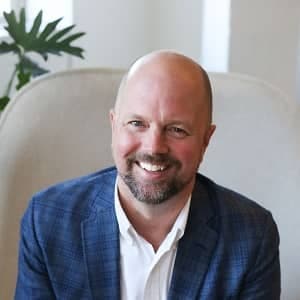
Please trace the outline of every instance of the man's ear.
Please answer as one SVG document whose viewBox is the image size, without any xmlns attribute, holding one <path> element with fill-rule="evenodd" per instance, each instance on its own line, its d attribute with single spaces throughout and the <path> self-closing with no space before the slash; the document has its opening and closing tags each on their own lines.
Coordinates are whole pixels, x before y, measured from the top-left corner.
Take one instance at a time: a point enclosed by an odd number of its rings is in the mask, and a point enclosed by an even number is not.
<svg viewBox="0 0 300 300">
<path fill-rule="evenodd" d="M 209 145 L 210 140 L 216 129 L 216 125 L 215 124 L 211 124 L 207 130 L 204 138 L 204 142 L 205 148 Z"/>
<path fill-rule="evenodd" d="M 200 162 L 202 162 L 204 155 L 209 144 L 210 140 L 212 136 L 215 131 L 217 125 L 211 124 L 207 129 L 204 136 L 201 151 L 201 158 Z"/>
</svg>

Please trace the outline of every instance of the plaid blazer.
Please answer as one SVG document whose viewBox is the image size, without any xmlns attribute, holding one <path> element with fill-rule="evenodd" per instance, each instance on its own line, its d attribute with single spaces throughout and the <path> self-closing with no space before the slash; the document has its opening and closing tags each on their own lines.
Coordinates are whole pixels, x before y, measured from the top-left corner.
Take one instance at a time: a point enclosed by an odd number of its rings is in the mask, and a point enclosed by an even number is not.
<svg viewBox="0 0 300 300">
<path fill-rule="evenodd" d="M 120 299 L 120 272 L 119 231 L 113 203 L 116 168 L 110 168 L 100 172 L 56 185 L 38 193 L 34 196 L 21 222 L 21 233 L 19 255 L 19 267 L 15 299 L 60 299 L 64 300 L 93 299 Z M 280 272 L 278 246 L 279 242 L 278 231 L 270 213 L 250 200 L 234 192 L 217 185 L 202 175 L 197 174 L 188 220 L 184 236 L 179 242 L 174 268 L 167 299 L 199 299 L 203 300 L 224 299 L 262 299 L 275 300 L 280 298 Z"/>
</svg>

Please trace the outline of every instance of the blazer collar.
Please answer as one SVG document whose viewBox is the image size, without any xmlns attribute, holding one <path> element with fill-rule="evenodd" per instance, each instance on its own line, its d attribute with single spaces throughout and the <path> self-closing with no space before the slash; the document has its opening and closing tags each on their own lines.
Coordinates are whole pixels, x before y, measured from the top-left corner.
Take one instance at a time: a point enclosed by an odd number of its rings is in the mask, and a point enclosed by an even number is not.
<svg viewBox="0 0 300 300">
<path fill-rule="evenodd" d="M 104 178 L 104 184 L 99 185 L 99 191 L 101 191 L 96 198 L 94 209 L 90 217 L 83 222 L 81 226 L 82 243 L 84 256 L 88 278 L 89 285 L 93 299 L 120 299 L 120 267 L 119 234 L 119 230 L 113 203 L 114 195 L 114 189 L 115 175 L 113 175 L 108 178 Z"/>
<path fill-rule="evenodd" d="M 208 268 L 218 237 L 217 228 L 215 199 L 213 183 L 201 175 L 197 175 L 196 184 L 192 196 L 190 211 L 188 221 L 184 235 L 179 242 L 171 283 L 168 295 L 168 299 L 195 299 L 200 289 Z"/>
</svg>

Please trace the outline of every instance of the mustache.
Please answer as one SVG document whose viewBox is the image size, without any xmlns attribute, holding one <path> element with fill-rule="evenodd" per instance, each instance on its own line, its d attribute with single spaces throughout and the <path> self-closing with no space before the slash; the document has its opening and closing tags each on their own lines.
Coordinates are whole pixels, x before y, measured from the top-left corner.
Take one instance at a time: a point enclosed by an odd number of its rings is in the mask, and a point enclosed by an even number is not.
<svg viewBox="0 0 300 300">
<path fill-rule="evenodd" d="M 172 155 L 166 154 L 155 154 L 139 153 L 135 153 L 128 156 L 127 161 L 130 164 L 134 163 L 137 161 L 141 161 L 153 164 L 157 164 L 180 165 L 180 162 L 176 159 L 171 156 Z"/>
</svg>

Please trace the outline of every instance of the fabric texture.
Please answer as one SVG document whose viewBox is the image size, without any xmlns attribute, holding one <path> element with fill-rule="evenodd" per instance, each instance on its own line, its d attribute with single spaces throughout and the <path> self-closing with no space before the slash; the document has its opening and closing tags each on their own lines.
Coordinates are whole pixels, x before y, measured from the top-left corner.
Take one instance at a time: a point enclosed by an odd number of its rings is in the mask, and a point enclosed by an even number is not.
<svg viewBox="0 0 300 300">
<path fill-rule="evenodd" d="M 116 168 L 110 168 L 93 174 L 56 185 L 40 192 L 34 196 L 22 220 L 19 260 L 19 269 L 15 299 L 120 299 L 120 267 L 119 230 L 114 208 L 114 185 L 116 177 Z M 203 300 L 224 299 L 263 299 L 278 300 L 280 292 L 280 272 L 278 246 L 279 240 L 277 229 L 270 213 L 252 201 L 234 192 L 217 185 L 202 175 L 198 175 L 192 195 L 190 211 L 184 235 L 179 242 L 168 299 L 199 299 Z"/>
</svg>

